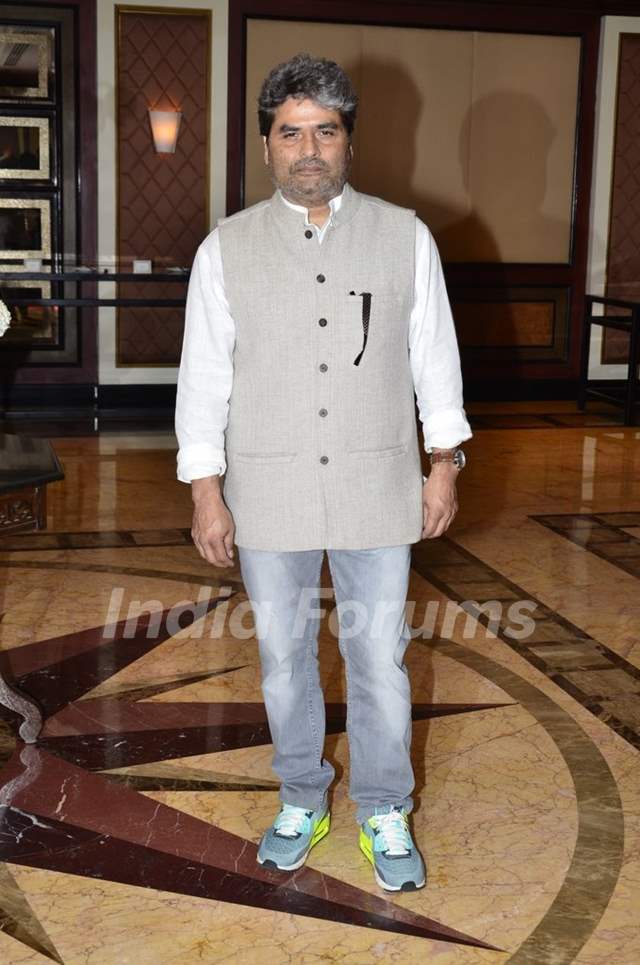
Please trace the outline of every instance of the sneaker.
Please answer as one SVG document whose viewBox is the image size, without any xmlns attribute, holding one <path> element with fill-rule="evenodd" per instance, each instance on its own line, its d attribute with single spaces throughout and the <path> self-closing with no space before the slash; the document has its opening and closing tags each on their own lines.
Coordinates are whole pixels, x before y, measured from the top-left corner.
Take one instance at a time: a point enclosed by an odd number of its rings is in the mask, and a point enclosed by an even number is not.
<svg viewBox="0 0 640 965">
<path fill-rule="evenodd" d="M 263 867 L 286 871 L 294 871 L 303 865 L 312 847 L 328 833 L 330 825 L 330 814 L 328 810 L 311 811 L 300 807 L 284 804 L 272 825 L 264 834 L 259 845 L 257 860 Z"/>
<path fill-rule="evenodd" d="M 360 826 L 359 846 L 374 868 L 375 878 L 380 887 L 388 891 L 411 891 L 424 887 L 426 879 L 424 862 L 414 843 L 408 826 L 407 815 L 402 807 L 394 806 L 385 813 L 373 815 Z"/>
</svg>

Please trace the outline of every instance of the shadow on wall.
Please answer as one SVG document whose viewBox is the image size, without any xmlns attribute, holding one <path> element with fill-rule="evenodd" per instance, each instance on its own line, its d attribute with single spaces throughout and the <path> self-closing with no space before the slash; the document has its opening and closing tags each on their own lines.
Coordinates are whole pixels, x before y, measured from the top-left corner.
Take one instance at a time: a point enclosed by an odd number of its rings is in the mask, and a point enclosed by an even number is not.
<svg viewBox="0 0 640 965">
<path fill-rule="evenodd" d="M 465 113 L 458 133 L 443 143 L 425 143 L 424 130 L 419 133 L 424 106 L 423 95 L 412 76 L 395 62 L 367 61 L 362 68 L 367 90 L 375 100 L 373 124 L 371 103 L 362 103 L 362 126 L 356 125 L 354 140 L 355 161 L 352 178 L 355 188 L 414 209 L 433 232 L 444 263 L 477 263 L 477 272 L 470 266 L 464 285 L 478 287 L 488 283 L 482 265 L 491 266 L 491 287 L 506 287 L 506 273 L 500 268 L 510 262 L 524 264 L 532 257 L 526 252 L 530 238 L 538 239 L 537 250 L 561 251 L 566 242 L 567 221 L 544 212 L 548 181 L 548 157 L 557 132 L 547 112 L 531 94 L 502 90 L 479 97 Z M 472 303 L 456 309 L 460 341 L 466 361 L 496 352 L 496 358 L 509 353 L 510 346 L 527 346 L 535 342 L 535 319 L 523 326 L 523 307 L 501 303 L 499 314 L 489 316 L 490 328 L 479 331 Z M 439 163 L 458 167 L 439 179 L 439 187 L 430 190 L 428 173 L 419 169 L 421 155 L 444 151 L 448 154 Z M 505 377 L 514 380 L 522 377 L 523 358 L 505 358 Z M 443 198 L 442 183 L 451 184 L 451 202 Z M 501 243 L 496 236 L 495 225 L 501 225 Z M 488 300 L 496 299 L 489 291 Z M 455 143 L 457 156 L 451 152 Z"/>
<path fill-rule="evenodd" d="M 471 200 L 472 210 L 462 219 L 454 222 L 437 234 L 445 260 L 468 261 L 502 261 L 497 243 L 479 212 L 489 207 L 493 216 L 503 224 L 510 219 L 519 234 L 532 234 L 543 238 L 552 252 L 562 247 L 566 233 L 566 223 L 542 211 L 547 190 L 547 160 L 556 131 L 548 115 L 537 100 L 530 95 L 505 91 L 496 91 L 477 100 L 465 116 L 460 132 L 458 158 L 465 190 Z M 479 163 L 471 165 L 472 124 L 482 131 L 482 141 L 475 146 L 479 154 Z M 480 199 L 479 211 L 473 207 L 476 194 Z"/>
<path fill-rule="evenodd" d="M 460 171 L 459 183 L 467 197 L 467 211 L 447 203 L 423 184 L 424 177 L 418 169 L 416 135 L 423 110 L 422 94 L 410 75 L 395 63 L 369 61 L 361 68 L 367 77 L 367 87 L 375 98 L 375 116 L 380 126 L 378 136 L 367 135 L 368 146 L 359 154 L 362 131 L 357 123 L 354 138 L 355 161 L 353 172 L 354 187 L 398 204 L 415 208 L 418 214 L 433 229 L 443 261 L 497 263 L 503 260 L 498 244 L 485 215 L 491 211 L 491 220 L 503 223 L 517 219 L 517 230 L 544 238 L 549 250 L 561 249 L 566 231 L 566 221 L 546 214 L 543 209 L 547 188 L 547 159 L 557 131 L 544 108 L 531 95 L 509 91 L 496 91 L 477 99 L 463 117 L 457 141 L 457 161 Z M 372 106 L 362 103 L 361 112 L 366 115 Z M 433 143 L 428 150 L 441 151 L 442 145 Z M 368 156 L 375 144 L 375 159 Z"/>
<path fill-rule="evenodd" d="M 468 199 L 466 211 L 429 190 L 425 173 L 419 170 L 417 132 L 423 109 L 423 96 L 411 76 L 395 63 L 369 61 L 361 67 L 375 100 L 375 113 L 380 125 L 379 137 L 355 125 L 353 183 L 356 188 L 413 209 L 433 231 L 443 262 L 478 262 L 477 274 L 471 267 L 465 285 L 481 287 L 487 280 L 482 265 L 491 265 L 491 287 L 507 285 L 500 268 L 503 261 L 498 241 L 488 221 L 508 225 L 517 219 L 516 232 L 533 232 L 549 241 L 550 246 L 561 244 L 567 225 L 543 211 L 547 185 L 548 154 L 557 131 L 546 112 L 531 95 L 500 90 L 477 99 L 465 115 L 457 138 L 457 157 L 443 158 L 441 163 L 457 164 L 460 170 L 450 179 Z M 518 345 L 520 333 L 515 309 L 505 304 L 493 332 L 474 334 L 473 305 L 468 305 L 468 317 L 458 322 L 463 358 L 472 359 L 476 345 L 484 356 L 493 347 Z M 515 380 L 521 376 L 521 361 L 513 359 L 505 376 Z M 427 150 L 435 152 L 450 149 L 434 141 Z M 369 126 L 371 105 L 363 105 L 365 125 Z M 496 493 L 496 504 L 500 503 L 500 493 Z"/>
</svg>

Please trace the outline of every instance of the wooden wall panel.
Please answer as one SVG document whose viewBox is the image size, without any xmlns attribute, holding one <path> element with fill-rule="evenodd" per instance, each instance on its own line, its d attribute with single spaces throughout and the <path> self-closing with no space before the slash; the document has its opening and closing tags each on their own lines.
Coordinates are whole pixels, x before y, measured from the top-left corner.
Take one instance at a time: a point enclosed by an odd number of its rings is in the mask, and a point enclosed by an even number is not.
<svg viewBox="0 0 640 965">
<path fill-rule="evenodd" d="M 474 355 L 476 364 L 484 358 L 500 359 L 505 362 L 566 361 L 569 335 L 569 294 L 565 288 L 523 288 L 501 289 L 467 289 L 458 295 L 454 290 L 451 295 L 461 352 Z"/>
<path fill-rule="evenodd" d="M 612 185 L 606 292 L 610 297 L 640 301 L 640 35 L 621 35 Z M 624 333 L 605 329 L 602 345 L 602 363 L 626 363 L 628 359 L 628 336 Z"/>
<path fill-rule="evenodd" d="M 552 344 L 554 323 L 554 304 L 549 302 L 529 303 L 488 301 L 479 303 L 465 302 L 456 304 L 456 322 L 460 344 L 466 347 L 547 347 Z"/>
<path fill-rule="evenodd" d="M 117 200 L 117 252 L 121 270 L 130 270 L 133 258 L 151 258 L 156 268 L 191 265 L 197 247 L 209 230 L 209 163 L 210 11 L 182 13 L 179 9 L 161 8 L 151 11 L 118 7 L 117 125 L 118 133 Z M 119 365 L 176 365 L 180 360 L 184 313 L 183 309 L 155 308 L 120 308 L 117 319 L 117 361 Z M 175 154 L 155 154 L 147 109 L 182 110 L 182 120 Z M 118 286 L 121 297 L 179 297 L 181 286 L 145 283 L 137 285 L 127 283 Z"/>
</svg>

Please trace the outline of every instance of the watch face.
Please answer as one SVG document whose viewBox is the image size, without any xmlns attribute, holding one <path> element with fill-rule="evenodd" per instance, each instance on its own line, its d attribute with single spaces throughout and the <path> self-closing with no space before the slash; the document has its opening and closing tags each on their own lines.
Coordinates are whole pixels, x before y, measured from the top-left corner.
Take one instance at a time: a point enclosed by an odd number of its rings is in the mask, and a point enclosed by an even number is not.
<svg viewBox="0 0 640 965">
<path fill-rule="evenodd" d="M 460 471 L 466 464 L 466 458 L 463 450 L 459 449 L 454 452 L 453 461 L 456 466 Z"/>
</svg>

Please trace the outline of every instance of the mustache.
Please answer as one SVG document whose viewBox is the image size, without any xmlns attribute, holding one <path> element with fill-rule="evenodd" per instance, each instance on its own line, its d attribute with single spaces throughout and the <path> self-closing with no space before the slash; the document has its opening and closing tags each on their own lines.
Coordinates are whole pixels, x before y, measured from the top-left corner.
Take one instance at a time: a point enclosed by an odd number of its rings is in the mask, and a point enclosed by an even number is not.
<svg viewBox="0 0 640 965">
<path fill-rule="evenodd" d="M 305 162 L 299 162 L 294 165 L 290 168 L 291 173 L 295 173 L 301 170 L 308 168 L 320 168 L 324 170 L 328 170 L 328 165 L 321 159 Z"/>
</svg>

